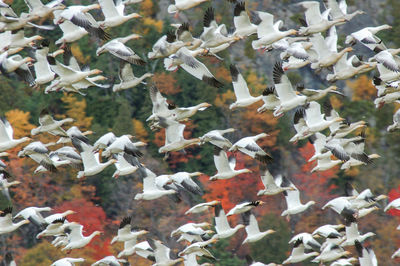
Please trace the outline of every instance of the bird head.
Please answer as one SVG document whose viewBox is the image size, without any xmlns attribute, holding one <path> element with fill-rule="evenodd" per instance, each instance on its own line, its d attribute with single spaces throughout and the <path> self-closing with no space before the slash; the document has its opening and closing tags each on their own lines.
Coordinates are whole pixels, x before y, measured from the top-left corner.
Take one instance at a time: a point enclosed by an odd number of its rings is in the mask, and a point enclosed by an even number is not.
<svg viewBox="0 0 400 266">
<path fill-rule="evenodd" d="M 267 230 L 266 233 L 267 235 L 270 234 L 276 233 L 276 231 L 271 229 L 269 230 Z"/>
</svg>

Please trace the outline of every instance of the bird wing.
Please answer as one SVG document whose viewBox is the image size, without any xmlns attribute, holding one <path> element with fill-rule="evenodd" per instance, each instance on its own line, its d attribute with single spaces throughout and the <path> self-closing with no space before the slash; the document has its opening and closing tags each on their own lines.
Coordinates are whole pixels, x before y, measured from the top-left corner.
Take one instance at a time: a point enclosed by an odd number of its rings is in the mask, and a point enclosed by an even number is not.
<svg viewBox="0 0 400 266">
<path fill-rule="evenodd" d="M 344 10 L 342 10 L 343 6 L 342 5 L 342 9 L 340 5 L 344 2 L 346 5 L 345 1 L 342 1 L 341 0 L 340 4 L 336 1 L 338 0 L 325 0 L 323 1 L 326 7 L 326 9 L 330 9 L 330 15 L 333 20 L 340 18 L 342 18 L 346 12 L 347 7 L 344 7 Z"/>
<path fill-rule="evenodd" d="M 284 193 L 285 195 L 286 193 L 285 198 L 287 205 L 288 209 L 296 208 L 297 207 L 301 205 L 300 196 L 300 192 L 295 186 L 296 190 L 290 191 L 285 191 Z"/>
<path fill-rule="evenodd" d="M 79 224 L 73 224 L 68 226 L 69 230 L 70 228 L 70 233 L 68 235 L 69 242 L 73 242 L 82 240 L 83 236 L 83 225 Z"/>
<path fill-rule="evenodd" d="M 265 12 L 258 11 L 258 15 L 261 20 L 261 22 L 257 27 L 257 35 L 259 39 L 265 36 L 274 32 L 275 32 L 274 26 L 273 23 L 273 15 L 269 13 Z"/>
<path fill-rule="evenodd" d="M 249 224 L 247 225 L 246 225 L 245 229 L 248 235 L 255 235 L 260 233 L 260 232 L 259 228 L 258 223 L 254 215 L 255 214 L 250 214 L 249 220 Z M 250 212 L 249 210 L 248 212 Z"/>
<path fill-rule="evenodd" d="M 166 129 L 165 134 L 166 134 L 165 145 L 169 145 L 168 144 L 181 141 L 183 138 L 183 133 L 185 128 L 185 124 L 182 124 L 178 122 L 171 120 L 170 123 Z"/>
<path fill-rule="evenodd" d="M 131 65 L 128 62 L 121 60 L 120 65 L 119 73 L 119 77 L 122 82 L 126 82 L 134 80 L 135 78 Z"/>
<path fill-rule="evenodd" d="M 5 117 L 0 117 L 0 142 L 7 142 L 13 139 L 13 130 L 10 124 L 6 119 Z"/>
<path fill-rule="evenodd" d="M 319 56 L 320 57 L 330 51 L 330 50 L 323 37 L 319 32 L 318 34 L 314 34 L 310 39 L 313 45 L 314 50 L 315 49 Z"/>
<path fill-rule="evenodd" d="M 305 14 L 306 20 L 308 26 L 315 25 L 321 22 L 322 20 L 322 16 L 320 10 L 320 6 L 319 2 L 315 1 L 307 1 L 307 6 L 302 5 L 306 8 Z"/>
<path fill-rule="evenodd" d="M 113 1 L 114 0 L 100 0 L 98 1 L 101 7 L 101 8 L 106 20 L 115 17 L 119 17 L 120 15 Z"/>
<path fill-rule="evenodd" d="M 156 86 L 151 86 L 149 92 L 150 90 L 150 96 L 153 106 L 152 112 L 153 114 L 169 112 L 168 105 L 166 98 L 162 96 L 162 95 Z"/>
<path fill-rule="evenodd" d="M 146 175 L 143 179 L 143 191 L 159 190 L 156 188 L 155 179 L 156 175 L 151 171 L 149 169 L 145 169 L 146 173 Z"/>
<path fill-rule="evenodd" d="M 275 182 L 274 178 L 268 170 L 267 168 L 266 170 L 265 170 L 263 175 L 261 175 L 261 180 L 263 184 L 266 188 L 269 187 L 267 188 L 274 186 L 272 187 L 277 187 L 276 183 Z"/>
<path fill-rule="evenodd" d="M 215 217 L 216 229 L 217 233 L 219 232 L 223 232 L 228 230 L 231 229 L 224 211 L 220 203 L 214 207 L 215 209 Z"/>
<path fill-rule="evenodd" d="M 166 262 L 170 260 L 169 254 L 171 249 L 161 243 L 160 241 L 149 238 L 148 240 L 147 240 L 150 246 L 154 251 L 154 254 L 156 262 L 159 263 Z"/>
<path fill-rule="evenodd" d="M 305 115 L 305 120 L 308 127 L 318 124 L 324 121 L 323 116 L 321 113 L 321 108 L 319 104 L 319 103 L 313 101 L 308 104 L 308 108 L 305 109 L 306 117 Z"/>
<path fill-rule="evenodd" d="M 235 94 L 237 99 L 239 100 L 243 99 L 252 98 L 252 97 L 249 92 L 249 89 L 245 80 L 235 65 L 231 65 L 230 68 L 230 70 L 232 78 L 232 82 Z"/>
<path fill-rule="evenodd" d="M 214 160 L 215 166 L 219 174 L 220 173 L 227 172 L 231 172 L 233 169 L 230 167 L 227 155 L 225 151 L 216 146 L 214 146 Z"/>
</svg>

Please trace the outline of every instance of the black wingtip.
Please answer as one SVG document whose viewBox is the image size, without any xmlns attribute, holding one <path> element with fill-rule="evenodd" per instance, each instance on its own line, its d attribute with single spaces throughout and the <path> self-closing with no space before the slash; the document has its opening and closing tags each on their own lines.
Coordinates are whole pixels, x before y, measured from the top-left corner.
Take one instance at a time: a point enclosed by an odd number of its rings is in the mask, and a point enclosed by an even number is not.
<svg viewBox="0 0 400 266">
<path fill-rule="evenodd" d="M 232 79 L 232 82 L 237 82 L 238 78 L 239 73 L 240 75 L 239 71 L 235 65 L 231 64 L 230 67 L 230 71 Z"/>
<path fill-rule="evenodd" d="M 120 229 L 121 229 L 127 225 L 130 225 L 131 223 L 131 221 L 132 217 L 130 216 L 126 217 L 124 217 L 121 222 L 119 228 Z"/>
<path fill-rule="evenodd" d="M 213 7 L 209 7 L 206 11 L 204 15 L 203 22 L 203 26 L 205 27 L 209 27 L 211 22 L 214 20 L 214 11 Z"/>
<path fill-rule="evenodd" d="M 282 75 L 284 75 L 284 72 L 282 67 L 282 63 L 280 62 L 276 62 L 273 69 L 273 79 L 275 84 L 280 84 L 281 82 Z"/>
<path fill-rule="evenodd" d="M 240 2 L 236 4 L 234 10 L 234 16 L 240 16 L 241 12 L 246 11 L 245 8 L 245 2 Z"/>
<path fill-rule="evenodd" d="M 265 164 L 267 164 L 273 162 L 273 158 L 269 155 L 268 154 L 264 155 L 263 155 L 256 154 L 255 157 L 255 159 Z"/>
<path fill-rule="evenodd" d="M 203 76 L 202 80 L 209 85 L 210 85 L 217 88 L 221 88 L 223 87 L 223 83 L 222 83 L 216 79 L 217 78 L 211 77 Z"/>
<path fill-rule="evenodd" d="M 263 96 L 267 96 L 275 93 L 275 87 L 273 86 L 269 87 L 268 87 L 263 90 L 262 94 Z"/>
</svg>

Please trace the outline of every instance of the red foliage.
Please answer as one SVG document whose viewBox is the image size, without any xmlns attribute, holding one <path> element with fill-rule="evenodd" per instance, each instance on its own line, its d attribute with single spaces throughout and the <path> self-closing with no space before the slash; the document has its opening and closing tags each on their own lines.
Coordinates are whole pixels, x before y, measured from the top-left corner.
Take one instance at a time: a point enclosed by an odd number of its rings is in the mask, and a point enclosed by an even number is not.
<svg viewBox="0 0 400 266">
<path fill-rule="evenodd" d="M 388 193 L 389 201 L 390 202 L 398 198 L 400 198 L 400 184 L 398 187 L 393 189 Z M 388 211 L 388 215 L 389 214 L 393 216 L 400 216 L 400 210 L 394 209 L 392 209 Z"/>
<path fill-rule="evenodd" d="M 306 163 L 301 167 L 301 172 L 294 175 L 294 182 L 300 191 L 305 194 L 308 198 L 312 198 L 318 202 L 323 203 L 337 196 L 332 194 L 332 190 L 336 188 L 334 185 L 328 185 L 329 179 L 333 178 L 337 178 L 336 173 L 338 171 L 338 167 L 335 167 L 328 170 L 311 173 L 311 171 L 314 167 L 316 162 L 307 162 L 309 158 L 311 158 L 314 153 L 314 146 L 310 143 L 308 143 L 304 146 L 299 149 L 301 156 L 305 159 Z"/>
<path fill-rule="evenodd" d="M 94 205 L 92 202 L 87 200 L 83 198 L 79 198 L 71 201 L 65 202 L 61 205 L 53 208 L 55 212 L 59 213 L 64 212 L 68 210 L 73 210 L 77 212 L 68 216 L 68 220 L 80 223 L 84 226 L 84 230 L 83 234 L 86 236 L 90 235 L 93 231 L 99 231 L 104 232 L 105 226 L 108 222 L 104 210 L 99 206 Z M 110 247 L 110 240 L 108 239 L 104 240 L 96 237 L 87 245 L 94 250 L 93 257 L 97 259 L 100 259 L 111 254 Z"/>
</svg>

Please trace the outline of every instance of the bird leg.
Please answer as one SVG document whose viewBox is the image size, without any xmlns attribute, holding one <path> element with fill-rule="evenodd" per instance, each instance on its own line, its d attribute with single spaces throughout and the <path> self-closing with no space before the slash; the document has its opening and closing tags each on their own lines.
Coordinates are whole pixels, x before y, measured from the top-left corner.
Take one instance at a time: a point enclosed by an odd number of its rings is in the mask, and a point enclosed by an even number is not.
<svg viewBox="0 0 400 266">
<path fill-rule="evenodd" d="M 179 11 L 177 11 L 174 16 L 174 17 L 176 20 L 179 16 Z"/>
<path fill-rule="evenodd" d="M 287 215 L 286 218 L 287 222 L 290 222 L 290 215 Z"/>
</svg>

